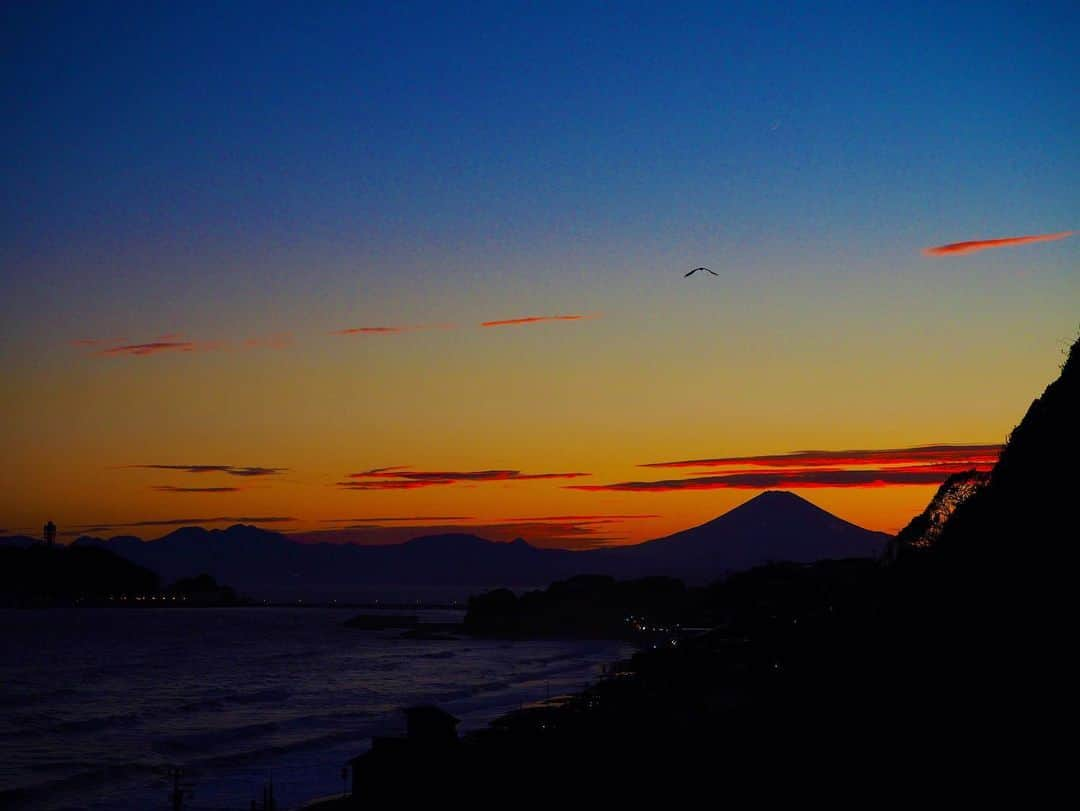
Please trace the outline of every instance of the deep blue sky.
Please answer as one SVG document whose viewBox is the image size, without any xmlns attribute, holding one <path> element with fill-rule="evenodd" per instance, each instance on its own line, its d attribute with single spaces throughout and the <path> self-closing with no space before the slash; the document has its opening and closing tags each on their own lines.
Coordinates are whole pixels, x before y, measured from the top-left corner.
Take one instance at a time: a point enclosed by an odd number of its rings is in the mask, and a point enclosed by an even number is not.
<svg viewBox="0 0 1080 811">
<path fill-rule="evenodd" d="M 420 4 L 58 3 L 5 3 L 0 11 L 0 184 L 0 374 L 14 395 L 0 398 L 8 465 L 0 473 L 0 526 L 40 525 L 48 504 L 70 504 L 69 520 L 137 520 L 175 513 L 175 495 L 160 495 L 158 478 L 118 485 L 106 465 L 194 463 L 288 467 L 304 480 L 284 507 L 275 488 L 187 502 L 212 515 L 298 514 L 346 472 L 402 464 L 461 469 L 569 470 L 626 480 L 640 461 L 944 442 L 999 442 L 1053 372 L 1080 312 L 1080 237 L 932 260 L 921 249 L 941 243 L 1068 231 L 1080 223 L 1080 5 L 1069 3 Z M 900 501 L 835 502 L 841 514 L 893 529 L 927 500 L 919 493 Z M 380 513 L 495 515 L 486 502 L 458 509 L 456 488 L 444 501 L 379 502 Z M 672 528 L 717 514 L 718 505 L 680 495 L 682 508 L 615 503 L 616 512 L 662 512 Z M 590 508 L 553 484 L 518 514 L 580 513 Z M 104 349 L 163 340 L 195 343 L 195 353 L 101 356 Z M 561 313 L 592 318 L 504 330 L 478 328 L 484 321 Z M 371 326 L 433 327 L 380 338 L 331 335 L 334 330 Z M 722 275 L 683 281 L 682 272 L 704 263 Z M 322 517 L 363 514 L 327 501 Z"/>
<path fill-rule="evenodd" d="M 191 11 L 186 4 L 7 4 L 3 29 L 5 197 L 1 211 L 5 261 L 40 261 L 47 272 L 70 251 L 89 260 L 117 251 L 178 253 L 251 252 L 252 245 L 382 247 L 399 241 L 449 243 L 451 249 L 496 235 L 502 244 L 548 243 L 585 229 L 601 238 L 640 239 L 642 229 L 688 232 L 699 222 L 722 223 L 746 237 L 829 233 L 835 241 L 878 241 L 875 225 L 918 220 L 926 233 L 943 217 L 972 228 L 991 227 L 1007 199 L 1009 224 L 1021 230 L 1069 228 L 1076 202 L 1078 105 L 1077 4 L 889 4 L 864 2 L 790 7 L 794 4 L 568 4 L 562 12 L 515 4 L 405 4 L 397 10 L 228 3 Z M 159 256 L 165 271 L 176 259 Z"/>
</svg>

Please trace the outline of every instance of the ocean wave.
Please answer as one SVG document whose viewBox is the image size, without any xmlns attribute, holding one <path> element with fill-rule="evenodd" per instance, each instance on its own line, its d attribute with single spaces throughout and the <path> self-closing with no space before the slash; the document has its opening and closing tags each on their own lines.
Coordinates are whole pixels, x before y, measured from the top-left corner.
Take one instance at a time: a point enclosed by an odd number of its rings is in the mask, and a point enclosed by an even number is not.
<svg viewBox="0 0 1080 811">
<path fill-rule="evenodd" d="M 177 709 L 185 714 L 203 711 L 220 711 L 225 709 L 226 705 L 225 699 L 221 697 L 204 698 L 191 701 L 178 705 Z"/>
<path fill-rule="evenodd" d="M 42 728 L 57 720 L 58 716 L 55 712 L 42 711 L 16 713 L 0 718 L 0 737 L 16 737 L 23 734 L 22 729 L 29 727 Z M 3 730 L 5 725 L 7 729 Z"/>
<path fill-rule="evenodd" d="M 41 615 L 43 630 L 14 665 L 5 664 L 5 683 L 0 688 L 0 786 L 0 808 L 56 809 L 71 808 L 145 809 L 160 806 L 166 786 L 155 767 L 167 763 L 184 767 L 192 775 L 198 805 L 232 807 L 225 800 L 253 771 L 307 767 L 328 758 L 335 763 L 366 748 L 372 735 L 404 733 L 405 721 L 398 708 L 420 703 L 440 704 L 469 723 L 543 695 L 549 678 L 551 693 L 587 679 L 596 662 L 616 657 L 612 647 L 557 641 L 462 640 L 463 644 L 414 644 L 397 639 L 342 643 L 338 615 L 315 611 L 294 614 L 271 609 L 249 613 L 171 613 L 166 617 L 179 627 L 168 645 L 146 650 L 128 643 L 142 634 L 147 615 L 140 612 L 113 612 L 104 633 L 73 624 L 57 637 L 54 619 Z M 104 672 L 102 680 L 84 685 L 77 683 L 79 673 Z M 321 775 L 311 786 L 312 797 L 323 788 Z M 328 770 L 332 784 L 340 766 Z"/>
<path fill-rule="evenodd" d="M 364 672 L 385 672 L 399 670 L 402 666 L 403 662 L 400 660 L 389 660 L 366 662 L 364 665 Z"/>
<path fill-rule="evenodd" d="M 234 767 L 271 760 L 276 757 L 308 749 L 314 749 L 355 739 L 358 745 L 366 742 L 372 735 L 351 730 L 335 731 L 283 741 L 266 746 L 223 754 L 191 758 L 185 761 L 185 768 L 192 770 L 193 774 L 200 770 L 220 769 L 228 767 Z"/>
<path fill-rule="evenodd" d="M 275 703 L 284 702 L 294 694 L 292 690 L 281 688 L 268 688 L 247 692 L 236 692 L 228 694 L 224 698 L 226 702 L 242 705 L 265 703 Z"/>
<path fill-rule="evenodd" d="M 56 803 L 76 802 L 72 807 L 82 807 L 91 792 L 98 791 L 104 786 L 125 783 L 155 775 L 165 776 L 164 763 L 143 761 L 118 765 L 95 767 L 63 777 L 8 789 L 0 790 L 0 808 L 18 811 L 41 808 L 47 800 L 54 808 Z"/>
<path fill-rule="evenodd" d="M 173 755 L 201 751 L 230 744 L 247 739 L 266 736 L 276 731 L 278 727 L 277 722 L 266 722 L 233 727 L 206 730 L 154 740 L 153 745 L 154 750 L 160 753 Z"/>
<path fill-rule="evenodd" d="M 23 694 L 6 692 L 0 695 L 0 707 L 11 706 L 19 707 L 41 703 L 54 702 L 62 699 L 76 697 L 79 693 L 78 689 L 71 688 L 57 688 L 46 690 L 30 690 Z"/>
<path fill-rule="evenodd" d="M 224 711 L 231 705 L 246 706 L 260 704 L 280 704 L 288 700 L 293 694 L 292 690 L 281 688 L 266 688 L 257 690 L 243 691 L 214 692 L 193 700 L 178 705 L 177 709 L 184 713 L 189 713 L 203 711 Z"/>
<path fill-rule="evenodd" d="M 102 731 L 111 727 L 136 721 L 140 718 L 137 713 L 119 713 L 63 722 L 53 727 L 53 731 L 60 732 L 89 732 Z"/>
</svg>

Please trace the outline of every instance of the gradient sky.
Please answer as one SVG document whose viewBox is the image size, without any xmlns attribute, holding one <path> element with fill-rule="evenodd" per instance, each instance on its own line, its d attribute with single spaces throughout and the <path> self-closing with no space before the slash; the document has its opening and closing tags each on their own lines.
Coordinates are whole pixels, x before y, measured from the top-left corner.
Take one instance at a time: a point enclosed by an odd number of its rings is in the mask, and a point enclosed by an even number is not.
<svg viewBox="0 0 1080 811">
<path fill-rule="evenodd" d="M 1080 236 L 931 251 L 936 246 L 1070 232 L 1080 220 L 1080 10 L 1075 3 L 887 4 L 883 3 L 533 4 L 333 4 L 64 4 L 6 3 L 0 13 L 3 194 L 0 198 L 0 530 L 35 532 L 50 517 L 67 533 L 89 526 L 153 537 L 178 522 L 281 518 L 266 525 L 367 542 L 403 539 L 417 526 L 481 526 L 493 537 L 524 536 L 565 546 L 646 539 L 712 518 L 754 494 L 754 487 L 609 488 L 605 485 L 718 476 L 716 469 L 639 467 L 651 463 L 826 451 L 999 444 L 1056 372 L 1080 322 Z M 827 488 L 810 474 L 795 490 L 854 523 L 894 532 L 927 502 L 935 485 L 840 476 Z M 681 278 L 699 264 L 721 274 Z"/>
</svg>

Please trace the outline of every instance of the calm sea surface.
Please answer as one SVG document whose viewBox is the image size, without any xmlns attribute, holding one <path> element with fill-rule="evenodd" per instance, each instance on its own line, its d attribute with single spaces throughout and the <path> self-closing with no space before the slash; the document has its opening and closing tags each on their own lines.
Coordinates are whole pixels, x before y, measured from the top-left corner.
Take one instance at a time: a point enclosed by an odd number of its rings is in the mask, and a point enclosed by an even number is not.
<svg viewBox="0 0 1080 811">
<path fill-rule="evenodd" d="M 169 785 L 164 772 L 172 765 L 184 766 L 194 793 L 184 808 L 246 811 L 272 776 L 277 799 L 284 808 L 341 790 L 343 761 L 368 747 L 370 735 L 403 732 L 401 706 L 433 701 L 463 719 L 463 729 L 475 728 L 524 702 L 579 689 L 598 675 L 601 666 L 629 652 L 623 644 L 591 641 L 423 641 L 398 639 L 398 632 L 356 631 L 342 625 L 355 611 L 341 609 L 235 608 L 231 609 L 63 609 L 36 611 L 0 610 L 0 807 L 42 809 L 166 809 Z M 452 622 L 461 615 L 448 612 L 419 612 L 424 619 Z"/>
</svg>

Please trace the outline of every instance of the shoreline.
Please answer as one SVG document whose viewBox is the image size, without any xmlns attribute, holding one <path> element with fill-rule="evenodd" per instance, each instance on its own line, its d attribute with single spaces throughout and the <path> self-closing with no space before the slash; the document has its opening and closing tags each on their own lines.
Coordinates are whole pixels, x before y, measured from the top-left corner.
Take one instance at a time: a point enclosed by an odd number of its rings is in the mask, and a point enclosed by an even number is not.
<svg viewBox="0 0 1080 811">
<path fill-rule="evenodd" d="M 294 807 L 311 797 L 332 795 L 342 785 L 337 776 L 344 761 L 369 746 L 373 736 L 394 735 L 401 726 L 397 708 L 418 700 L 446 703 L 474 730 L 513 710 L 551 694 L 571 692 L 595 680 L 603 664 L 624 654 L 620 643 L 553 640 L 508 643 L 494 640 L 400 640 L 397 633 L 354 632 L 341 626 L 349 612 L 131 612 L 62 610 L 5 615 L 11 643 L 37 645 L 1 691 L 0 726 L 47 714 L 57 721 L 28 721 L 20 736 L 29 747 L 60 747 L 47 763 L 13 749 L 15 741 L 0 742 L 8 752 L 0 783 L 14 792 L 3 801 L 26 809 L 74 807 L 156 807 L 160 779 L 146 769 L 174 765 L 187 768 L 200 802 L 245 811 L 270 773 L 274 775 L 281 807 Z M 160 661 L 126 645 L 132 635 L 146 641 L 143 647 L 180 653 L 180 680 L 169 685 L 176 698 L 164 707 L 139 661 Z M 139 679 L 143 687 L 127 696 L 97 700 L 95 687 L 78 682 L 87 669 Z M 55 670 L 56 688 L 29 682 L 34 660 L 49 661 L 61 650 L 65 666 Z M 269 681 L 251 685 L 244 675 L 269 658 L 278 663 Z M 233 652 L 234 642 L 251 637 L 266 643 Z M 95 754 L 96 743 L 115 738 L 124 745 Z M 100 662 L 100 651 L 115 650 L 119 655 Z M 335 672 L 339 675 L 327 685 L 319 674 Z M 206 633 L 214 646 L 205 648 Z"/>
</svg>

